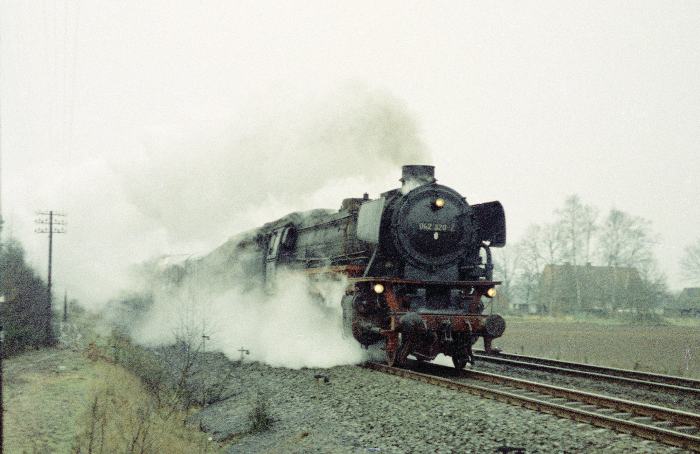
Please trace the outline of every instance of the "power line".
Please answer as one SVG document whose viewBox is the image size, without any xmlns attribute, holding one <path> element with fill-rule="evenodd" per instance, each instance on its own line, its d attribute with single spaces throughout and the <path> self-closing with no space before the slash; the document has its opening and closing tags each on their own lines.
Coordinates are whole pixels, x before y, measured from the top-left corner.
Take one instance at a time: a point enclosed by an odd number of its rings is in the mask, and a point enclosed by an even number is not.
<svg viewBox="0 0 700 454">
<path fill-rule="evenodd" d="M 62 218 L 66 215 L 58 212 L 52 211 L 37 211 L 38 218 L 34 221 L 41 226 L 35 229 L 35 233 L 49 233 L 48 264 L 47 291 L 47 319 L 45 325 L 45 331 L 46 341 L 53 342 L 54 339 L 51 320 L 52 316 L 52 261 L 53 239 L 53 234 L 58 233 L 65 233 L 65 228 L 66 222 Z"/>
<path fill-rule="evenodd" d="M 2 167 L 2 118 L 3 96 L 2 85 L 3 77 L 2 56 L 4 53 L 2 50 L 2 32 L 3 28 L 1 22 L 4 15 L 0 13 L 0 244 L 2 240 L 3 215 L 2 208 L 2 184 L 3 180 L 2 175 L 3 168 Z M 2 440 L 1 423 L 0 426 L 0 454 L 2 454 Z M 0 2 L 0 8 L 3 6 Z"/>
<path fill-rule="evenodd" d="M 81 0 L 76 0 L 73 38 L 72 72 L 69 109 L 68 112 L 69 116 L 68 121 L 68 142 L 72 147 L 74 132 L 74 126 L 75 108 L 77 85 L 77 65 L 78 43 L 79 27 Z"/>
</svg>

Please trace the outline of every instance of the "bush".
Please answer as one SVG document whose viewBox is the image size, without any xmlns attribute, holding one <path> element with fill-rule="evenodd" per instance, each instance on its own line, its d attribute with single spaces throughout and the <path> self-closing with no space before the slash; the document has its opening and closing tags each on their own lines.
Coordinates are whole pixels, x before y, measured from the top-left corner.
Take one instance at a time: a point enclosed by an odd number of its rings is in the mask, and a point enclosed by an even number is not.
<svg viewBox="0 0 700 454">
<path fill-rule="evenodd" d="M 669 325 L 668 321 L 664 319 L 661 315 L 651 312 L 639 312 L 625 313 L 621 314 L 620 318 L 625 322 L 635 325 L 654 326 L 665 326 Z"/>
<path fill-rule="evenodd" d="M 0 323 L 5 329 L 5 354 L 9 356 L 23 351 L 29 348 L 54 345 L 56 341 L 52 325 L 52 311 L 47 304 L 47 286 L 25 262 L 24 251 L 18 242 L 12 240 L 0 246 L 0 293 L 5 299 L 0 308 Z"/>
<path fill-rule="evenodd" d="M 230 395 L 227 390 L 234 369 L 210 371 L 203 364 L 205 357 L 199 346 L 193 346 L 193 342 L 179 338 L 174 345 L 148 349 L 133 343 L 127 336 L 115 330 L 109 340 L 113 361 L 129 370 L 142 380 L 146 388 L 154 397 L 159 406 L 176 407 L 185 411 L 194 406 L 203 406 L 227 399 Z"/>
<path fill-rule="evenodd" d="M 175 398 L 173 389 L 169 384 L 169 376 L 166 368 L 158 356 L 152 352 L 132 343 L 128 337 L 114 332 L 110 339 L 110 346 L 112 349 L 112 356 L 115 363 L 121 365 L 139 378 L 148 392 L 152 395 L 158 406 L 168 405 L 172 405 Z"/>
<path fill-rule="evenodd" d="M 251 423 L 251 432 L 255 433 L 269 430 L 272 426 L 274 420 L 271 416 L 269 410 L 269 402 L 267 398 L 264 394 L 259 394 L 255 405 L 248 415 Z"/>
</svg>

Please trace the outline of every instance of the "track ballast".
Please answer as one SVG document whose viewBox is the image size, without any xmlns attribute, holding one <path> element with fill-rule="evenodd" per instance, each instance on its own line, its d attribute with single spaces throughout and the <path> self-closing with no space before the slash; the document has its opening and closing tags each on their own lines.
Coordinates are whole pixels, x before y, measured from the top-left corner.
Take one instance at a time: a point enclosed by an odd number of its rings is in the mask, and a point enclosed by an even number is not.
<svg viewBox="0 0 700 454">
<path fill-rule="evenodd" d="M 468 393 L 579 421 L 671 445 L 700 452 L 700 415 L 658 406 L 639 403 L 627 400 L 494 374 L 469 370 L 457 371 L 449 367 L 415 362 L 408 364 L 414 369 L 405 369 L 390 367 L 384 364 L 371 362 L 367 363 L 367 367 L 387 373 Z"/>
</svg>

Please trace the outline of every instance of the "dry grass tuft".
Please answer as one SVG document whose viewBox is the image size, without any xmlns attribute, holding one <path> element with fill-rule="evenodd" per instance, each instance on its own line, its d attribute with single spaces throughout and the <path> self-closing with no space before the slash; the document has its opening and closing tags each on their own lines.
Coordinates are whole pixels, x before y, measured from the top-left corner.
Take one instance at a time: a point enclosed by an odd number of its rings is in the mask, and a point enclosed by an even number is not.
<svg viewBox="0 0 700 454">
<path fill-rule="evenodd" d="M 215 448 L 208 440 L 206 435 L 192 430 L 182 425 L 184 415 L 159 407 L 153 397 L 148 393 L 139 379 L 124 369 L 113 365 L 102 363 L 97 365 L 98 375 L 102 380 L 98 381 L 94 387 L 90 404 L 84 414 L 73 444 L 73 453 L 110 453 L 114 452 L 147 454 L 152 453 L 199 453 L 214 452 Z"/>
</svg>

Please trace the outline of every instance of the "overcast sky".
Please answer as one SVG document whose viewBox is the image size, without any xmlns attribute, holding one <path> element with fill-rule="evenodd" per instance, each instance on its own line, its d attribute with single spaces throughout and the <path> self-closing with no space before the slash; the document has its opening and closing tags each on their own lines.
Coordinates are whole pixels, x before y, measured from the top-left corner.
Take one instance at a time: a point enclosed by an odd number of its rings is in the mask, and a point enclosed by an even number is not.
<svg viewBox="0 0 700 454">
<path fill-rule="evenodd" d="M 306 2 L 1 0 L 0 99 L 2 111 L 2 200 L 7 232 L 23 241 L 32 262 L 45 269 L 46 239 L 32 232 L 35 209 L 55 209 L 67 212 L 68 232 L 56 239 L 57 286 L 88 300 L 108 297 L 112 277 L 128 263 L 166 252 L 202 252 L 222 242 L 228 235 L 297 209 L 339 206 L 339 198 L 396 187 L 403 159 L 416 159 L 435 164 L 437 180 L 462 192 L 470 202 L 501 200 L 506 208 L 510 241 L 517 240 L 529 224 L 549 221 L 566 196 L 574 193 L 601 210 L 601 217 L 612 207 L 650 219 L 661 238 L 655 253 L 673 288 L 682 288 L 677 263 L 683 248 L 700 236 L 700 156 L 700 1 L 563 2 L 345 2 Z M 348 114 L 353 134 L 371 127 L 357 118 L 375 119 L 378 111 L 387 112 L 402 130 L 400 145 L 408 150 L 388 158 L 373 156 L 363 162 L 332 155 L 341 151 L 361 155 L 352 145 L 373 147 L 355 138 L 323 149 L 328 134 L 310 138 L 316 125 L 337 114 L 331 133 Z M 281 179 L 303 180 L 298 184 L 267 192 L 266 187 Z M 253 147 L 239 145 L 266 130 L 268 135 Z M 335 158 L 343 170 L 329 168 Z"/>
</svg>

